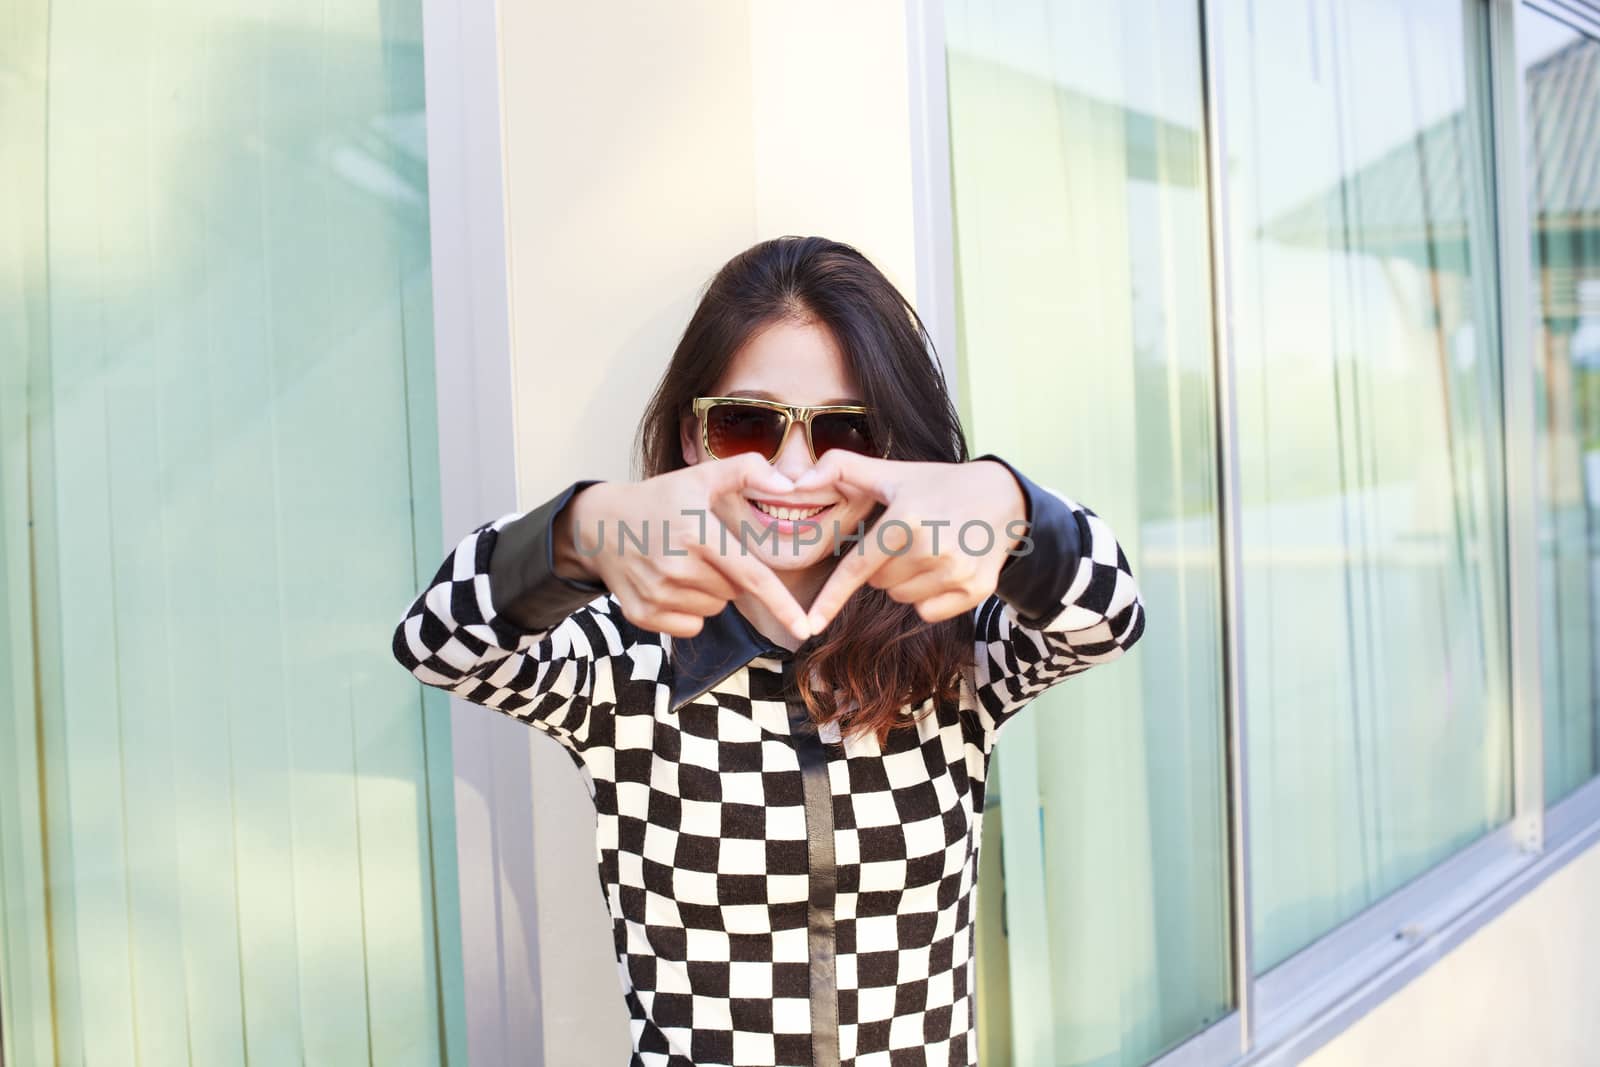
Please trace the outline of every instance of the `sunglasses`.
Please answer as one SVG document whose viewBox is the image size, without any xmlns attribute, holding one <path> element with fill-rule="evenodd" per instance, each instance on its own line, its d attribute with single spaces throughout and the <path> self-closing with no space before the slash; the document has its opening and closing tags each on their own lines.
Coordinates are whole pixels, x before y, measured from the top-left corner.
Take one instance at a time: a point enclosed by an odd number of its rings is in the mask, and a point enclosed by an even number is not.
<svg viewBox="0 0 1600 1067">
<path fill-rule="evenodd" d="M 882 458 L 887 458 L 887 440 L 880 448 L 870 426 L 869 409 L 859 405 L 800 406 L 753 398 L 704 396 L 693 400 L 693 411 L 700 423 L 702 449 L 710 458 L 723 459 L 753 451 L 771 463 L 779 455 L 794 423 L 803 424 L 812 461 L 834 448 Z"/>
</svg>

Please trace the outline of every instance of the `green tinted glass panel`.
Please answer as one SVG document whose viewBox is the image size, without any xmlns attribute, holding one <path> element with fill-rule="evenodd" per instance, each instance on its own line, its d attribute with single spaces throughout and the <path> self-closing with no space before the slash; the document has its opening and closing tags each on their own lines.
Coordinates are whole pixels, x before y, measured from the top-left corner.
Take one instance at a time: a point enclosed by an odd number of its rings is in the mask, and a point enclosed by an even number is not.
<svg viewBox="0 0 1600 1067">
<path fill-rule="evenodd" d="M 1508 819 L 1511 811 L 1501 399 L 1483 4 L 1451 0 L 1250 3 L 1220 0 L 1223 24 L 1222 110 L 1230 145 L 1228 193 L 1241 481 L 1244 680 L 1247 692 L 1251 879 L 1256 967 L 1263 971 Z"/>
<path fill-rule="evenodd" d="M 6 1064 L 464 1064 L 449 723 L 442 695 L 426 697 L 386 656 L 396 614 L 440 552 L 420 9 L 418 1 L 127 5 L 116 0 L 15 0 L 0 9 L 0 476 L 0 974 Z"/>
<path fill-rule="evenodd" d="M 1147 631 L 1132 656 L 1052 688 L 1006 728 L 990 772 L 978 901 L 979 1063 L 1024 1067 L 1141 1064 L 1226 1014 L 1230 1007 L 1216 453 L 1198 8 L 1140 0 L 1126 4 L 1054 0 L 1040 4 L 950 3 L 946 11 L 963 413 L 976 451 L 1001 454 L 1038 481 L 1088 505 L 1116 529 L 1147 603 Z"/>
<path fill-rule="evenodd" d="M 1600 39 L 1533 8 L 1519 7 L 1516 26 L 1523 92 L 1531 239 L 1535 389 L 1538 407 L 1538 471 L 1542 683 L 1546 795 L 1553 803 L 1600 773 L 1600 494 L 1600 169 L 1592 162 L 1600 146 Z"/>
</svg>

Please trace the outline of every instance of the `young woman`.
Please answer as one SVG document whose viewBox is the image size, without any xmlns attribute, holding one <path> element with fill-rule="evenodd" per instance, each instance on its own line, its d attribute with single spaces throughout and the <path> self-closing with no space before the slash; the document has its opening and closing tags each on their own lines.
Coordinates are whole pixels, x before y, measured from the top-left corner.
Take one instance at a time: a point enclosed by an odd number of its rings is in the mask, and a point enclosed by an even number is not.
<svg viewBox="0 0 1600 1067">
<path fill-rule="evenodd" d="M 1006 722 L 1050 685 L 1124 654 L 1143 633 L 1145 608 L 1114 531 L 1090 509 L 1036 484 L 993 454 L 973 460 L 920 319 L 889 281 L 852 247 L 819 238 L 786 237 L 758 244 L 727 263 L 710 283 L 648 406 L 636 441 L 640 481 L 579 480 L 537 507 L 480 525 L 458 543 L 394 631 L 393 655 L 420 680 L 524 721 L 561 742 L 581 770 L 596 807 L 599 878 L 610 914 L 637 1066 L 976 1064 L 973 916 L 986 765 Z"/>
</svg>

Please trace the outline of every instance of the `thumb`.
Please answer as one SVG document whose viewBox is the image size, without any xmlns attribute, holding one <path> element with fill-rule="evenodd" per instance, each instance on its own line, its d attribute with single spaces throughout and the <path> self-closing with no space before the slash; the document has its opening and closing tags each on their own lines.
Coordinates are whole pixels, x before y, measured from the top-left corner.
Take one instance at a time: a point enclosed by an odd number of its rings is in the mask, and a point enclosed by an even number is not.
<svg viewBox="0 0 1600 1067">
<path fill-rule="evenodd" d="M 781 495 L 793 491 L 795 483 L 759 455 L 752 453 L 748 453 L 726 460 L 713 460 L 713 472 L 717 477 L 715 489 L 721 493 L 737 492 L 747 489 L 754 489 Z"/>
<path fill-rule="evenodd" d="M 892 503 L 898 469 L 893 461 L 838 449 L 831 449 L 812 467 L 795 480 L 796 488 L 807 489 L 830 484 L 843 485 L 874 498 L 886 504 Z"/>
</svg>

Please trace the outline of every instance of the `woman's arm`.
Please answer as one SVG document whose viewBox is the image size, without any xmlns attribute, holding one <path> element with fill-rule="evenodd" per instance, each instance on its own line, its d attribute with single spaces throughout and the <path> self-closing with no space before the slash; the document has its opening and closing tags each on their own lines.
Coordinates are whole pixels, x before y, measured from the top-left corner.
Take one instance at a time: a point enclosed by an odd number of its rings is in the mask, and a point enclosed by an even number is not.
<svg viewBox="0 0 1600 1067">
<path fill-rule="evenodd" d="M 1144 608 L 1131 568 L 1109 525 L 1092 510 L 1025 477 L 1009 463 L 990 453 L 964 463 L 893 461 L 833 449 L 794 482 L 803 489 L 832 484 L 847 492 L 868 494 L 886 505 L 873 529 L 901 528 L 894 548 L 873 536 L 863 537 L 833 569 L 809 608 L 813 632 L 821 632 L 857 587 L 869 582 L 899 602 L 915 604 L 922 618 L 932 623 L 970 612 L 975 624 L 976 722 L 990 744 L 1000 726 L 1041 692 L 1067 677 L 1122 656 L 1143 634 Z M 983 550 L 973 553 L 963 538 L 972 524 L 989 526 Z M 936 530 L 954 529 L 956 545 L 939 550 Z"/>
<path fill-rule="evenodd" d="M 406 610 L 393 633 L 393 657 L 420 681 L 524 721 L 580 753 L 595 741 L 596 724 L 592 712 L 596 673 L 625 652 L 625 634 L 632 629 L 614 616 L 604 583 L 570 578 L 556 570 L 555 549 L 558 522 L 569 510 L 574 497 L 597 480 L 579 480 L 527 513 L 511 513 L 472 529 L 445 558 L 431 582 Z"/>
<path fill-rule="evenodd" d="M 1142 635 L 1145 623 L 1143 600 L 1129 563 L 1109 524 L 1088 507 L 1030 480 L 1008 462 L 991 454 L 981 457 L 1006 465 L 1022 488 L 1026 502 L 1031 550 L 1008 559 L 1001 569 L 994 595 L 976 607 L 976 690 L 984 728 L 991 734 L 1041 693 L 1066 678 L 1122 656 Z"/>
</svg>

